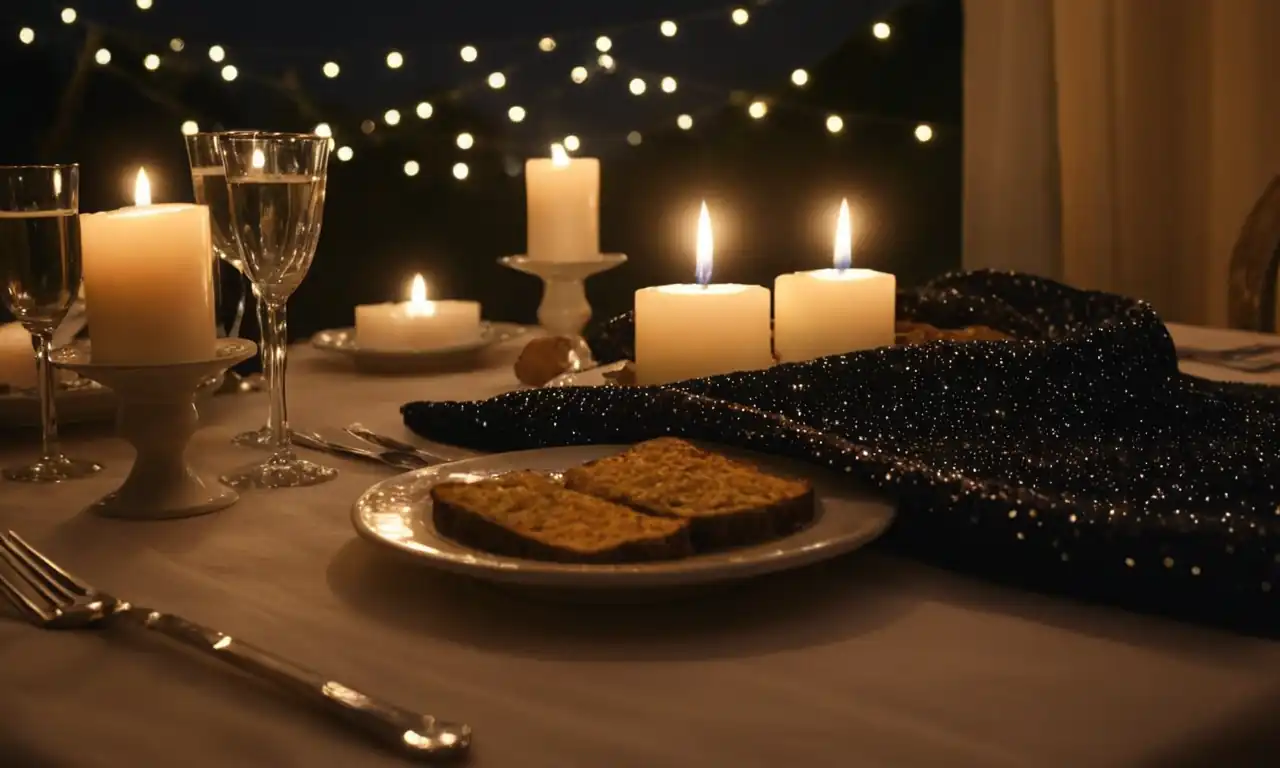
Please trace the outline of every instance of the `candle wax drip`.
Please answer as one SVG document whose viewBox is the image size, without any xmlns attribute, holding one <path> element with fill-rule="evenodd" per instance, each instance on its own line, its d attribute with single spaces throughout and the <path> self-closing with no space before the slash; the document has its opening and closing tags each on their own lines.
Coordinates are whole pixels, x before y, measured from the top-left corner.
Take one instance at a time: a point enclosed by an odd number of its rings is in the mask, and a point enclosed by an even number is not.
<svg viewBox="0 0 1280 768">
<path fill-rule="evenodd" d="M 477 402 L 415 402 L 402 407 L 405 425 L 428 438 L 490 452 L 595 443 L 630 443 L 663 435 L 677 435 L 805 460 L 879 489 L 897 500 L 900 512 L 887 543 L 905 554 L 1017 584 L 1280 635 L 1280 451 L 1280 392 L 1271 387 L 1209 381 L 1179 373 L 1175 348 L 1163 323 L 1147 303 L 1115 295 L 1081 291 L 1031 276 L 978 272 L 948 276 L 898 297 L 898 316 L 949 329 L 984 324 L 1013 335 L 1015 339 L 895 346 L 656 387 L 604 387 L 524 390 Z M 612 339 L 597 338 L 597 355 L 628 352 L 629 319 L 609 322 Z"/>
</svg>

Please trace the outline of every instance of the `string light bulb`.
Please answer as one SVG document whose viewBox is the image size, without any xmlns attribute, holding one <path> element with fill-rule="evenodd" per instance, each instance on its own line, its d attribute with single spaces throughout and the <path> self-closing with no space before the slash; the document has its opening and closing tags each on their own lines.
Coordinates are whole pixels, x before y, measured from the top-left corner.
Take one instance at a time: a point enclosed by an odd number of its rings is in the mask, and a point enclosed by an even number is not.
<svg viewBox="0 0 1280 768">
<path fill-rule="evenodd" d="M 23 27 L 19 32 L 19 39 L 22 44 L 28 45 L 34 42 L 35 38 L 35 34 L 34 30 L 28 27 Z"/>
<path fill-rule="evenodd" d="M 231 82 L 237 79 L 238 75 L 238 69 L 233 65 L 225 65 L 221 71 L 221 76 L 224 81 Z"/>
<path fill-rule="evenodd" d="M 571 152 L 575 152 L 579 150 L 582 145 L 578 136 L 571 134 L 564 137 L 562 145 L 565 150 Z"/>
<path fill-rule="evenodd" d="M 644 94 L 647 86 L 644 80 L 640 78 L 633 78 L 629 84 L 629 89 L 632 94 L 638 96 Z"/>
<path fill-rule="evenodd" d="M 176 53 L 183 51 L 185 47 L 184 39 L 175 37 L 169 41 L 169 46 L 170 50 Z"/>
<path fill-rule="evenodd" d="M 835 134 L 840 133 L 844 127 L 844 120 L 838 115 L 829 115 L 825 121 L 825 126 L 828 132 Z"/>
<path fill-rule="evenodd" d="M 376 125 L 374 121 L 369 119 L 366 119 L 361 122 L 360 127 L 361 132 L 366 135 L 372 134 L 376 129 Z"/>
<path fill-rule="evenodd" d="M 682 130 L 690 130 L 693 126 L 694 122 L 692 116 L 686 114 L 682 114 L 677 117 L 676 124 Z"/>
<path fill-rule="evenodd" d="M 327 123 L 322 122 L 316 125 L 313 131 L 314 134 L 322 138 L 331 138 L 333 134 L 331 126 Z"/>
<path fill-rule="evenodd" d="M 456 180 L 465 180 L 469 175 L 469 168 L 467 164 L 463 162 L 457 162 L 452 168 L 452 174 Z"/>
<path fill-rule="evenodd" d="M 384 114 L 384 122 L 390 126 L 395 126 L 399 124 L 401 120 L 401 113 L 395 108 L 387 110 Z"/>
<path fill-rule="evenodd" d="M 105 65 L 111 62 L 112 56 L 111 52 L 105 48 L 100 48 L 95 53 L 95 61 L 100 65 Z"/>
<path fill-rule="evenodd" d="M 583 84 L 588 78 L 588 70 L 582 66 L 576 66 L 571 71 L 570 76 L 572 81 L 577 84 Z"/>
<path fill-rule="evenodd" d="M 462 132 L 457 135 L 456 140 L 456 144 L 459 149 L 468 150 L 474 146 L 475 141 L 473 135 L 468 132 Z"/>
<path fill-rule="evenodd" d="M 404 56 L 398 51 L 392 50 L 386 56 L 385 62 L 387 67 L 394 70 L 402 67 L 404 63 Z"/>
<path fill-rule="evenodd" d="M 506 83 L 506 76 L 501 72 L 492 72 L 487 79 L 487 83 L 489 87 L 496 90 L 504 87 Z"/>
<path fill-rule="evenodd" d="M 626 138 L 627 143 L 632 146 L 639 146 L 642 142 L 642 135 L 637 131 L 630 131 Z"/>
<path fill-rule="evenodd" d="M 892 30 L 890 25 L 885 22 L 878 22 L 873 25 L 872 30 L 873 36 L 880 40 L 887 40 L 891 36 Z"/>
<path fill-rule="evenodd" d="M 750 103 L 748 109 L 748 113 L 751 118 L 758 120 L 764 118 L 768 112 L 768 105 L 763 101 L 757 100 Z"/>
<path fill-rule="evenodd" d="M 417 116 L 421 119 L 425 120 L 431 118 L 434 112 L 433 105 L 429 102 L 424 101 L 417 104 L 415 111 Z"/>
<path fill-rule="evenodd" d="M 337 149 L 336 156 L 341 162 L 348 162 L 353 158 L 354 152 L 350 146 L 342 146 Z"/>
<path fill-rule="evenodd" d="M 213 45 L 208 50 L 208 56 L 210 60 L 216 63 L 220 63 L 225 59 L 226 55 L 225 49 L 220 45 Z"/>
<path fill-rule="evenodd" d="M 198 123 L 193 120 L 187 120 L 182 123 L 180 128 L 181 132 L 184 136 L 191 136 L 197 134 L 199 131 Z"/>
<path fill-rule="evenodd" d="M 677 82 L 675 78 L 670 76 L 662 77 L 661 86 L 662 91 L 666 93 L 674 93 L 677 89 Z"/>
<path fill-rule="evenodd" d="M 791 74 L 791 82 L 798 87 L 804 87 L 809 81 L 809 74 L 804 68 L 796 68 Z"/>
<path fill-rule="evenodd" d="M 332 61 L 328 61 L 323 65 L 322 70 L 325 77 L 331 79 L 336 78 L 340 75 L 341 69 L 339 63 Z"/>
<path fill-rule="evenodd" d="M 511 122 L 518 123 L 522 122 L 527 115 L 526 110 L 522 107 L 517 105 L 509 108 L 508 112 L 508 116 Z"/>
<path fill-rule="evenodd" d="M 616 64 L 614 58 L 610 55 L 606 53 L 599 56 L 597 61 L 600 67 L 610 72 L 614 70 Z"/>
<path fill-rule="evenodd" d="M 136 0 L 136 5 L 138 9 L 143 11 L 151 9 L 153 6 L 153 0 Z"/>
<path fill-rule="evenodd" d="M 748 23 L 750 15 L 746 8 L 739 7 L 734 9 L 731 14 L 731 19 L 735 25 L 742 26 Z"/>
<path fill-rule="evenodd" d="M 551 52 L 555 50 L 556 46 L 556 41 L 551 36 L 545 36 L 539 40 L 538 47 L 543 52 Z"/>
<path fill-rule="evenodd" d="M 149 54 L 144 57 L 144 67 L 149 71 L 155 71 L 160 67 L 161 61 L 160 57 L 155 54 Z"/>
<path fill-rule="evenodd" d="M 420 171 L 420 166 L 418 162 L 414 160 L 409 160 L 403 165 L 403 170 L 406 176 L 411 177 L 417 176 Z"/>
<path fill-rule="evenodd" d="M 665 37 L 672 38 L 678 33 L 678 26 L 675 21 L 669 20 L 665 20 L 660 23 L 660 33 Z"/>
<path fill-rule="evenodd" d="M 914 131 L 914 135 L 918 142 L 924 143 L 931 141 L 934 135 L 933 129 L 928 124 L 918 124 Z"/>
<path fill-rule="evenodd" d="M 77 19 L 78 15 L 75 9 L 70 7 L 66 7 L 61 10 L 60 17 L 63 23 L 69 25 L 74 23 Z"/>
<path fill-rule="evenodd" d="M 602 53 L 606 53 L 610 51 L 612 47 L 612 40 L 607 36 L 598 36 L 595 42 L 595 46 L 598 51 Z"/>
<path fill-rule="evenodd" d="M 463 61 L 469 63 L 475 62 L 478 57 L 478 51 L 475 46 L 467 45 L 460 48 L 460 56 Z"/>
</svg>

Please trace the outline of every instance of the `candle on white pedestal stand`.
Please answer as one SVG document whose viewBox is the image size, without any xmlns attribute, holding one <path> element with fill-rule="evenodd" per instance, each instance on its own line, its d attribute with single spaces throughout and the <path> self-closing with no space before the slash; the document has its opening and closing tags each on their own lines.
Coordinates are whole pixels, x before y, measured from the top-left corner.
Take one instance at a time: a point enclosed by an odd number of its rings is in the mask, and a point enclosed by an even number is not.
<svg viewBox="0 0 1280 768">
<path fill-rule="evenodd" d="M 599 160 L 594 158 L 571 158 L 560 144 L 553 144 L 551 158 L 530 159 L 526 163 L 527 223 L 527 258 L 537 261 L 564 262 L 596 261 L 600 259 L 598 202 L 599 198 L 600 168 Z"/>
<path fill-rule="evenodd" d="M 837 221 L 834 249 L 834 268 L 786 274 L 776 277 L 774 292 L 774 347 L 780 362 L 795 362 L 894 344 L 895 336 L 896 279 L 893 275 L 872 270 L 851 268 L 852 254 L 852 228 L 847 201 L 842 201 Z"/>
<path fill-rule="evenodd" d="M 714 245 L 709 213 L 704 201 L 700 209 L 696 246 L 696 283 L 659 286 L 640 289 L 635 293 L 635 345 L 637 382 L 642 385 L 659 384 L 724 373 L 766 368 L 773 362 L 771 349 L 769 291 L 760 285 L 710 284 Z"/>
<path fill-rule="evenodd" d="M 360 349 L 409 352 L 449 348 L 474 342 L 480 337 L 480 303 L 472 301 L 428 301 L 425 279 L 419 274 L 413 278 L 408 302 L 357 306 L 355 312 L 356 343 Z"/>
<path fill-rule="evenodd" d="M 151 204 L 150 185 L 144 170 L 138 171 L 134 207 L 81 216 L 83 278 L 94 363 L 114 365 L 150 365 L 205 361 L 214 358 L 216 338 L 212 276 L 213 255 L 208 207 L 188 204 Z"/>
</svg>

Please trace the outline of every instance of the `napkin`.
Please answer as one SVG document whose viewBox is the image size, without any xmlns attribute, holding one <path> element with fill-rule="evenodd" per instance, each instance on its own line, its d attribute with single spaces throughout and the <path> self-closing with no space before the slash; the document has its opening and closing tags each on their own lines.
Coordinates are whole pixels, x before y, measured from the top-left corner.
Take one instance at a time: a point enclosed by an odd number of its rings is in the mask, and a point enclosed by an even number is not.
<svg viewBox="0 0 1280 768">
<path fill-rule="evenodd" d="M 1271 387 L 1211 382 L 1179 373 L 1173 341 L 1155 311 L 1145 302 L 1019 274 L 982 271 L 949 275 L 898 296 L 898 317 L 948 328 L 983 324 L 1015 336 L 1011 340 L 950 342 L 884 348 L 655 387 L 611 387 L 527 390 L 477 402 L 414 402 L 401 408 L 407 427 L 433 440 L 493 451 L 594 443 L 624 443 L 671 434 L 805 460 L 879 489 L 896 499 L 900 514 L 887 543 L 915 557 L 1023 585 L 1267 633 L 1280 631 L 1275 595 L 1280 589 L 1280 395 Z M 629 319 L 611 321 L 595 338 L 601 358 L 628 353 Z"/>
</svg>

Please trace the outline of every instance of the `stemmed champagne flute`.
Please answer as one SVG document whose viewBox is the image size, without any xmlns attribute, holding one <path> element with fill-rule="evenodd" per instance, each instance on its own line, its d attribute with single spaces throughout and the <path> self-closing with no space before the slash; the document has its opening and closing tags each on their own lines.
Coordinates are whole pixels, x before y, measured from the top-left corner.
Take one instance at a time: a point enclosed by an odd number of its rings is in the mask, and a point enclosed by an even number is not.
<svg viewBox="0 0 1280 768">
<path fill-rule="evenodd" d="M 250 287 L 238 247 L 233 237 L 228 189 L 223 163 L 221 139 L 225 136 L 234 136 L 237 132 L 205 133 L 186 135 L 186 146 L 192 175 L 195 203 L 209 206 L 214 254 L 214 284 L 220 294 L 216 297 L 220 325 L 225 319 L 227 336 L 238 336 Z M 230 318 L 223 318 L 224 307 L 221 293 L 226 289 L 222 273 L 228 265 L 232 270 L 238 284 L 239 296 Z M 271 425 L 269 423 L 258 429 L 236 435 L 231 442 L 248 447 L 269 447 L 271 443 Z M 265 329 L 264 304 L 260 301 L 256 301 L 259 329 Z M 268 366 L 264 365 L 264 380 L 269 373 Z M 242 135 L 253 136 L 252 131 Z"/>
<path fill-rule="evenodd" d="M 41 456 L 35 463 L 2 472 L 7 479 L 28 482 L 53 482 L 84 477 L 101 470 L 100 464 L 65 457 L 59 448 L 55 404 L 55 370 L 50 360 L 54 333 L 78 295 L 82 273 L 80 229 L 78 214 L 78 165 L 60 165 L 0 167 L 0 296 L 5 306 L 32 336 L 38 375 L 42 434 Z"/>
<path fill-rule="evenodd" d="M 223 482 L 237 489 L 299 487 L 318 484 L 336 478 L 337 470 L 297 457 L 291 449 L 286 396 L 286 302 L 307 274 L 314 256 L 322 223 L 330 140 L 309 134 L 237 133 L 219 137 L 231 211 L 232 233 L 242 260 L 244 274 L 250 279 L 265 316 L 262 351 L 270 389 L 272 456 L 265 462 L 237 470 L 223 477 Z"/>
</svg>

